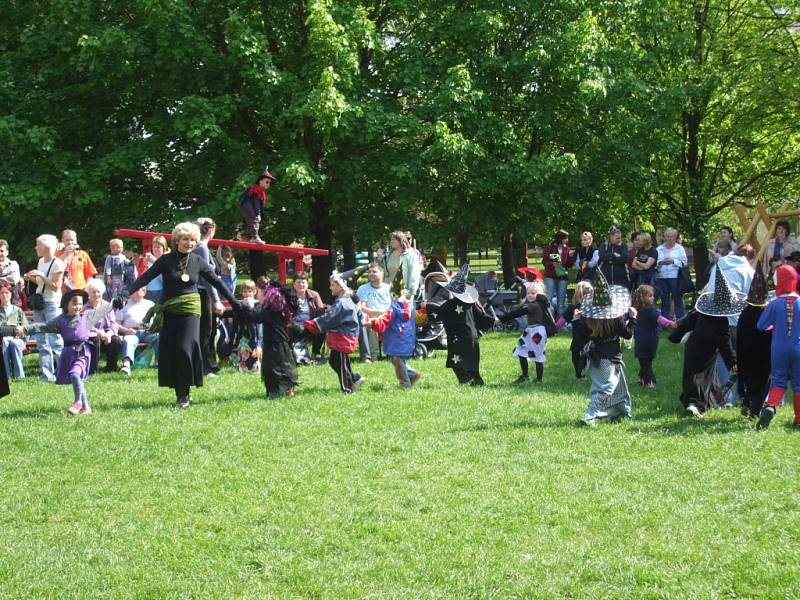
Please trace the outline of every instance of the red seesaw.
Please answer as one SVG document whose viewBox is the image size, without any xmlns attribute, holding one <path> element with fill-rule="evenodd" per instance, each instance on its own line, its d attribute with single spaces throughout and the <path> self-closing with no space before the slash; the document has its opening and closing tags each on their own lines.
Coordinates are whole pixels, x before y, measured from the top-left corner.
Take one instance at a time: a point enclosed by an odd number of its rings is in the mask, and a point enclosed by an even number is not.
<svg viewBox="0 0 800 600">
<path fill-rule="evenodd" d="M 209 242 L 209 246 L 226 246 L 254 251 L 269 252 L 277 253 L 278 262 L 278 277 L 280 281 L 285 283 L 287 278 L 287 260 L 293 260 L 295 264 L 295 273 L 304 271 L 303 255 L 328 255 L 329 251 L 324 249 L 270 244 L 261 244 L 236 240 L 213 239 Z M 143 251 L 149 252 L 152 238 L 162 235 L 166 240 L 171 240 L 171 234 L 131 229 L 115 229 L 114 236 L 142 239 Z"/>
</svg>

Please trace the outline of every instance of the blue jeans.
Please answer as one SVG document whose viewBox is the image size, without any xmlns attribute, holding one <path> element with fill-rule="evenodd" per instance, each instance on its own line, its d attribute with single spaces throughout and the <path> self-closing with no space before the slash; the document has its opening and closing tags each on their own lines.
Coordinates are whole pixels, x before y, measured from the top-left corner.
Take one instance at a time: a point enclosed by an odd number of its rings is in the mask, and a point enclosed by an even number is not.
<svg viewBox="0 0 800 600">
<path fill-rule="evenodd" d="M 41 379 L 44 381 L 55 382 L 55 372 L 60 355 L 63 349 L 63 340 L 61 335 L 52 333 L 42 333 L 36 335 L 37 347 L 40 367 L 42 372 Z M 55 318 L 61 314 L 61 310 L 58 304 L 50 302 L 46 302 L 43 310 L 38 310 L 34 311 L 34 323 L 39 323 L 48 322 Z"/>
<path fill-rule="evenodd" d="M 25 340 L 18 338 L 4 338 L 2 343 L 3 359 L 8 376 L 12 378 L 24 378 L 25 376 L 23 365 L 23 350 L 25 347 Z"/>
<path fill-rule="evenodd" d="M 658 286 L 661 296 L 662 307 L 661 308 L 661 314 L 666 318 L 672 318 L 670 311 L 671 300 L 674 299 L 675 307 L 675 319 L 680 319 L 685 315 L 685 311 L 683 301 L 683 296 L 678 293 L 678 279 L 677 278 L 661 278 L 657 279 Z"/>
<path fill-rule="evenodd" d="M 545 289 L 545 293 L 550 303 L 557 307 L 556 319 L 562 315 L 566 309 L 566 301 L 568 280 L 545 278 L 544 281 Z M 553 304 L 553 297 L 556 296 L 556 302 Z"/>
<path fill-rule="evenodd" d="M 158 362 L 159 340 L 158 334 L 145 331 L 139 331 L 135 334 L 127 334 L 122 336 L 122 347 L 123 359 L 128 358 L 132 364 L 134 360 L 135 352 L 140 342 L 144 342 L 153 347 L 156 363 Z"/>
</svg>

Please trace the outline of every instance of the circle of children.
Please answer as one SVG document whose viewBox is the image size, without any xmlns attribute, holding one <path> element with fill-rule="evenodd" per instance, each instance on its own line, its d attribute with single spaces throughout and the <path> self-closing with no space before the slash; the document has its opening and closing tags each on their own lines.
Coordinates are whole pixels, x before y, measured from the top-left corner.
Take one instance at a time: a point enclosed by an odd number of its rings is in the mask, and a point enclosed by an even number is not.
<svg viewBox="0 0 800 600">
<path fill-rule="evenodd" d="M 0 335 L 4 336 L 0 395 L 9 394 L 7 375 L 23 378 L 22 353 L 26 335 L 35 334 L 43 381 L 73 386 L 74 400 L 68 410 L 73 415 L 92 413 L 83 382 L 96 370 L 100 352 L 106 355 L 109 371 L 119 370 L 128 377 L 135 364 L 137 346 L 150 345 L 159 371 L 159 385 L 174 388 L 178 406 L 191 405 L 191 389 L 218 372 L 215 341 L 217 317 L 235 324 L 233 362 L 241 369 L 260 370 L 269 399 L 293 395 L 298 382 L 298 365 L 317 364 L 322 343 L 328 344 L 328 365 L 335 371 L 342 393 L 356 393 L 366 379 L 353 371 L 349 356 L 360 347 L 363 362 L 377 359 L 380 339 L 401 387 L 412 388 L 422 377 L 407 362 L 420 348 L 422 325 L 443 331 L 437 338 L 447 350 L 446 364 L 461 385 L 484 385 L 480 370 L 480 334 L 504 324 L 525 320 L 512 353 L 519 361 L 521 374 L 515 383 L 530 382 L 528 362 L 535 363 L 535 383 L 542 383 L 547 340 L 564 327 L 572 331 L 571 355 L 577 379 L 590 382 L 588 407 L 578 423 L 595 427 L 600 420 L 632 417 L 632 405 L 622 361 L 622 340 L 634 339 L 640 386 L 656 386 L 653 365 L 662 328 L 672 329 L 668 340 L 685 344 L 681 401 L 688 415 L 701 418 L 710 407 L 732 407 L 737 395 L 742 397 L 742 415 L 757 420 L 757 429 L 768 427 L 792 380 L 795 427 L 800 427 L 800 306 L 797 271 L 800 253 L 786 222 L 779 222 L 763 263 L 753 264 L 755 251 L 748 245 L 737 246 L 727 227 L 711 253 L 712 265 L 709 282 L 687 314 L 682 300 L 689 261 L 674 229 L 665 230 L 662 244 L 654 248 L 650 234 L 636 232 L 629 250 L 616 227 L 595 247 L 591 232 L 582 232 L 578 248 L 569 247 L 569 233 L 561 229 L 543 252 L 544 272 L 524 267 L 526 296 L 522 304 L 498 317 L 484 295 L 498 289 L 493 271 L 478 277 L 478 287 L 470 283 L 467 263 L 452 276 L 436 259 L 425 267 L 407 232 L 391 233 L 391 247 L 373 265 L 330 277 L 331 302 L 327 305 L 308 286 L 307 274 L 299 272 L 292 287 L 271 280 L 247 281 L 241 286 L 242 300 L 235 299 L 235 263 L 228 252 L 213 259 L 206 245 L 216 231 L 210 218 L 175 226 L 170 244 L 161 236 L 135 266 L 125 254 L 122 240 L 111 240 L 100 276 L 72 230 L 63 231 L 61 243 L 51 234 L 36 238 L 37 267 L 21 276 L 17 262 L 10 260 L 8 243 L 0 239 Z M 347 280 L 367 270 L 368 282 L 353 291 Z M 28 282 L 27 308 L 34 313 L 31 324 L 23 311 L 23 282 Z M 569 278 L 575 282 L 571 304 L 566 299 Z"/>
</svg>

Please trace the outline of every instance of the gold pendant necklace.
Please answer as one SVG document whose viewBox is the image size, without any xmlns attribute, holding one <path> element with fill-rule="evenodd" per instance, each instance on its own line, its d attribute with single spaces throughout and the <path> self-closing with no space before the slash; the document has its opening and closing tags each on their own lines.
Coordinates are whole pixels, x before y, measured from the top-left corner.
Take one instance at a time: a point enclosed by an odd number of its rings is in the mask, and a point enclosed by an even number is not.
<svg viewBox="0 0 800 600">
<path fill-rule="evenodd" d="M 180 278 L 184 283 L 188 283 L 190 280 L 190 276 L 186 272 L 189 262 L 190 256 L 188 253 L 185 258 L 180 260 L 179 265 L 182 271 Z"/>
</svg>

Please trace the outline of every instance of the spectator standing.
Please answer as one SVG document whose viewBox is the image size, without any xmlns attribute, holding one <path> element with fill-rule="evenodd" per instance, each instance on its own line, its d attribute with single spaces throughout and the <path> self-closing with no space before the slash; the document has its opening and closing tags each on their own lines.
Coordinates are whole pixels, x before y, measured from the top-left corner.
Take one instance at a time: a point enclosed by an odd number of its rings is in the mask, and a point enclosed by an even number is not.
<svg viewBox="0 0 800 600">
<path fill-rule="evenodd" d="M 293 284 L 293 288 L 298 300 L 298 309 L 293 319 L 296 324 L 302 326 L 305 321 L 315 319 L 323 314 L 327 308 L 318 292 L 310 289 L 308 283 L 308 273 L 300 272 L 296 276 Z M 325 340 L 323 334 L 310 334 L 312 338 L 312 354 L 309 356 L 306 339 L 297 339 L 293 345 L 296 362 L 300 364 L 313 364 L 315 359 L 319 359 L 322 346 Z"/>
<path fill-rule="evenodd" d="M 658 258 L 657 265 L 657 283 L 661 298 L 661 315 L 670 320 L 680 320 L 685 314 L 683 296 L 678 289 L 680 268 L 687 266 L 688 262 L 685 250 L 681 244 L 677 243 L 678 232 L 673 228 L 667 228 L 663 235 L 664 241 L 657 249 Z M 674 300 L 675 314 L 671 316 L 671 304 Z"/>
<path fill-rule="evenodd" d="M 216 377 L 219 370 L 217 362 L 214 342 L 217 328 L 215 315 L 220 315 L 224 312 L 224 308 L 214 287 L 199 280 L 197 286 L 201 301 L 200 338 L 200 343 L 203 361 L 203 371 L 206 376 Z M 209 218 L 199 218 L 196 223 L 200 231 L 201 237 L 194 252 L 214 271 L 216 266 L 208 247 L 208 242 L 214 238 L 216 226 L 215 222 Z"/>
<path fill-rule="evenodd" d="M 236 262 L 232 249 L 228 246 L 218 246 L 216 254 L 216 258 L 222 280 L 231 293 L 235 294 L 237 277 Z"/>
<path fill-rule="evenodd" d="M 544 269 L 544 288 L 548 303 L 552 302 L 554 295 L 556 299 L 557 310 L 559 315 L 565 311 L 567 302 L 566 302 L 568 279 L 568 269 L 574 264 L 576 252 L 568 246 L 569 236 L 568 232 L 562 229 L 557 232 L 553 241 L 544 251 L 543 261 Z"/>
<path fill-rule="evenodd" d="M 88 281 L 97 275 L 97 271 L 90 257 L 84 250 L 80 249 L 77 239 L 76 231 L 69 229 L 62 230 L 61 247 L 56 251 L 56 257 L 60 258 L 65 264 L 65 273 L 63 283 L 63 292 L 72 289 L 84 289 Z"/>
<path fill-rule="evenodd" d="M 126 273 L 129 273 L 131 268 L 131 262 L 124 253 L 124 245 L 121 239 L 111 239 L 109 242 L 109 253 L 106 257 L 104 263 L 104 273 L 105 283 L 107 287 L 105 299 L 110 301 L 117 297 L 126 284 Z"/>
<path fill-rule="evenodd" d="M 775 231 L 775 235 L 767 244 L 764 264 L 765 274 L 769 279 L 779 266 L 785 263 L 787 258 L 794 252 L 800 250 L 797 240 L 789 236 L 790 224 L 785 220 L 779 220 L 776 224 Z"/>
<path fill-rule="evenodd" d="M 609 285 L 616 285 L 630 288 L 630 282 L 627 268 L 628 252 L 627 244 L 623 243 L 620 229 L 616 227 L 612 227 L 609 231 L 607 241 L 598 248 L 598 265 L 605 278 Z"/>
<path fill-rule="evenodd" d="M 36 269 L 30 271 L 25 274 L 25 280 L 32 283 L 35 287 L 35 294 L 40 294 L 42 301 L 39 308 L 34 307 L 34 324 L 50 322 L 61 314 L 62 285 L 65 268 L 63 261 L 55 257 L 58 242 L 54 235 L 45 234 L 38 237 L 36 241 L 36 253 L 39 258 Z M 56 381 L 56 367 L 63 348 L 63 341 L 60 334 L 52 332 L 41 332 L 36 335 L 39 360 L 42 381 L 53 383 Z"/>
<path fill-rule="evenodd" d="M 716 263 L 719 257 L 720 251 L 720 244 L 723 242 L 727 243 L 728 247 L 730 248 L 729 252 L 736 252 L 738 246 L 737 242 L 733 239 L 733 230 L 727 226 L 723 226 L 720 231 L 720 235 L 713 249 L 709 251 L 709 257 L 712 263 Z"/>
<path fill-rule="evenodd" d="M 646 285 L 656 288 L 656 265 L 658 261 L 658 252 L 652 245 L 652 238 L 650 234 L 646 232 L 641 232 L 637 235 L 636 242 L 636 253 L 631 263 L 631 272 L 632 288 L 634 291 L 641 285 Z"/>
<path fill-rule="evenodd" d="M 592 233 L 588 231 L 584 231 L 581 235 L 580 244 L 576 252 L 576 263 L 577 267 L 576 282 L 583 281 L 587 281 L 591 284 L 594 279 L 594 270 L 599 259 L 599 254 L 593 245 L 593 237 Z"/>
<path fill-rule="evenodd" d="M 393 282 L 398 270 L 401 267 L 406 290 L 413 298 L 419 289 L 422 266 L 418 252 L 411 245 L 411 239 L 408 233 L 400 231 L 395 231 L 390 234 L 390 241 L 391 251 L 383 256 L 385 273 L 384 281 Z"/>
<path fill-rule="evenodd" d="M 148 269 L 164 254 L 170 251 L 165 236 L 156 236 L 151 241 L 151 248 L 150 252 L 145 253 L 140 263 L 139 273 L 142 273 Z M 158 304 L 163 288 L 163 278 L 159 275 L 147 285 L 147 292 L 144 298 Z"/>
</svg>

